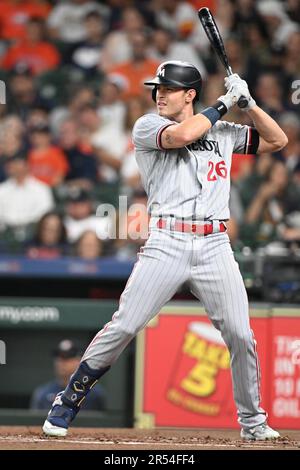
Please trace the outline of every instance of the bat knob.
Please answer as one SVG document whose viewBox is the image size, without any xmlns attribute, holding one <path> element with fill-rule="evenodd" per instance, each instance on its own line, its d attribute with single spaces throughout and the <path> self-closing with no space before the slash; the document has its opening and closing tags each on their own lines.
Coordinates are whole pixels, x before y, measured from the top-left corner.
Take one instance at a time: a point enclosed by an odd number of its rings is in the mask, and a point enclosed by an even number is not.
<svg viewBox="0 0 300 470">
<path fill-rule="evenodd" d="M 241 108 L 246 108 L 248 105 L 248 100 L 243 96 L 241 96 L 238 101 L 238 106 Z"/>
</svg>

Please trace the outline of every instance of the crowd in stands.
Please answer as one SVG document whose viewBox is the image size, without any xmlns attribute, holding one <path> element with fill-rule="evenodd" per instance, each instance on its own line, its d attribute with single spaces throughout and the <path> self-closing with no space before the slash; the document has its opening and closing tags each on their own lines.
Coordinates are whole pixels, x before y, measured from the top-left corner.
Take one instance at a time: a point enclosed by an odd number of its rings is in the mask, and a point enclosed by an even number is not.
<svg viewBox="0 0 300 470">
<path fill-rule="evenodd" d="M 6 104 L 0 104 L 0 253 L 51 259 L 63 256 L 77 256 L 89 260 L 108 255 L 115 255 L 122 259 L 133 259 L 146 238 L 113 239 L 109 235 L 118 217 L 96 216 L 98 204 L 110 204 L 118 208 L 119 196 L 128 196 L 129 204 L 137 203 L 145 207 L 147 199 L 143 190 L 134 156 L 131 132 L 135 121 L 143 114 L 155 110 L 150 91 L 142 82 L 154 75 L 158 64 L 166 60 L 186 60 L 196 65 L 201 72 L 204 84 L 199 109 L 215 102 L 217 97 L 224 94 L 224 69 L 211 48 L 198 19 L 196 9 L 209 5 L 216 18 L 232 68 L 246 80 L 257 103 L 279 123 L 289 138 L 288 144 L 280 153 L 255 156 L 234 155 L 232 164 L 231 219 L 227 227 L 235 250 L 254 249 L 263 246 L 300 248 L 300 3 L 296 0 L 138 0 L 110 0 L 102 1 L 80 0 L 0 0 L 0 79 L 6 83 Z M 225 116 L 226 120 L 251 125 L 248 115 L 236 107 Z M 148 217 L 145 209 L 139 216 L 145 221 Z M 126 223 L 135 216 L 128 214 Z"/>
</svg>

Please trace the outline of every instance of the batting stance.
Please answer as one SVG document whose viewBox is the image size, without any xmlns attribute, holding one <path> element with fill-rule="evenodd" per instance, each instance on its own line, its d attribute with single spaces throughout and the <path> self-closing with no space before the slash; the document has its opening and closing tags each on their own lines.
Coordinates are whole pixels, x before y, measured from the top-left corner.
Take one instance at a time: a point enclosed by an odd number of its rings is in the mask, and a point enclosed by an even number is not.
<svg viewBox="0 0 300 470">
<path fill-rule="evenodd" d="M 132 132 L 137 161 L 148 198 L 148 209 L 151 216 L 149 238 L 138 256 L 138 260 L 120 299 L 119 307 L 111 319 L 95 337 L 85 352 L 78 369 L 74 372 L 66 389 L 57 396 L 43 426 L 44 433 L 50 436 L 65 436 L 69 425 L 76 415 L 88 392 L 102 375 L 106 372 L 137 333 L 151 320 L 172 297 L 183 283 L 188 283 L 193 294 L 202 302 L 211 321 L 220 332 L 230 352 L 234 395 L 242 439 L 261 440 L 278 438 L 279 434 L 267 425 L 265 412 L 260 406 L 260 376 L 255 341 L 249 324 L 248 301 L 243 281 L 232 251 L 226 229 L 226 221 L 230 218 L 228 206 L 230 182 L 231 153 L 248 154 L 277 151 L 287 144 L 287 137 L 274 120 L 258 107 L 249 92 L 247 83 L 235 74 L 225 78 L 226 94 L 218 98 L 217 102 L 198 114 L 194 114 L 194 104 L 199 98 L 202 82 L 200 73 L 192 64 L 176 61 L 170 61 L 161 64 L 154 79 L 144 84 L 153 86 L 152 97 L 156 103 L 158 114 L 147 114 L 138 119 Z M 253 127 L 239 125 L 220 120 L 242 95 L 248 99 L 247 111 L 253 122 Z"/>
</svg>

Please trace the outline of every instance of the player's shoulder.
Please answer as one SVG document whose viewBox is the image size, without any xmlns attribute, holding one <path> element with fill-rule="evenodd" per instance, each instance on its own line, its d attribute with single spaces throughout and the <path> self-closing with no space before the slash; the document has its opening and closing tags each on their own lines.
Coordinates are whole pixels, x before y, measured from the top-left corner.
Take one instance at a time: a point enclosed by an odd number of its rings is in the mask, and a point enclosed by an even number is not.
<svg viewBox="0 0 300 470">
<path fill-rule="evenodd" d="M 159 115 L 154 113 L 148 113 L 138 118 L 134 125 L 132 133 L 133 141 L 136 145 L 140 140 L 150 136 L 151 135 L 155 135 L 161 127 L 172 121 Z"/>
<path fill-rule="evenodd" d="M 169 119 L 162 117 L 155 113 L 148 113 L 146 114 L 145 114 L 139 118 L 137 120 L 134 125 L 133 130 L 148 126 L 150 125 L 162 123 L 169 122 Z"/>
<path fill-rule="evenodd" d="M 238 131 L 248 126 L 246 126 L 232 122 L 227 121 L 223 120 L 218 120 L 215 124 L 209 131 L 211 135 L 215 134 L 228 135 L 234 134 Z"/>
</svg>

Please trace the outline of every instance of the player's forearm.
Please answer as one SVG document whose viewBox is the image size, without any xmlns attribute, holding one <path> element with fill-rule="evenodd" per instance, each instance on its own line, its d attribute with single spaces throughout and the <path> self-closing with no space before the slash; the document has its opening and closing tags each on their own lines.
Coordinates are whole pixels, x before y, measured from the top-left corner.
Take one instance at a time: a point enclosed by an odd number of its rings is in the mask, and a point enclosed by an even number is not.
<svg viewBox="0 0 300 470">
<path fill-rule="evenodd" d="M 256 105 L 252 109 L 248 111 L 248 113 L 252 120 L 261 138 L 265 140 L 269 144 L 273 147 L 267 150 L 271 151 L 276 151 L 282 149 L 287 144 L 288 140 L 286 135 L 276 122 L 265 112 L 261 108 Z"/>
<path fill-rule="evenodd" d="M 212 123 L 207 117 L 202 114 L 197 114 L 193 116 L 186 119 L 178 124 L 167 127 L 163 132 L 161 140 L 163 148 L 181 148 L 195 141 L 200 138 L 212 127 Z"/>
</svg>

